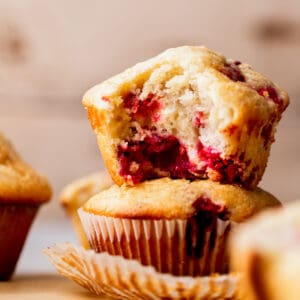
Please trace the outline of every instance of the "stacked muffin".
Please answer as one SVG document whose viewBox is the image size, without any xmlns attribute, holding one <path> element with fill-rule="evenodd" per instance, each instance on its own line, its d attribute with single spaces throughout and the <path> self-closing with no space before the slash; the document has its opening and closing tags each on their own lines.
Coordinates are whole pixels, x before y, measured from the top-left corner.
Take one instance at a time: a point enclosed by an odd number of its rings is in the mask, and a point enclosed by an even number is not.
<svg viewBox="0 0 300 300">
<path fill-rule="evenodd" d="M 274 136 L 276 126 L 289 102 L 288 95 L 266 77 L 252 70 L 249 65 L 227 59 L 223 56 L 203 47 L 190 47 L 186 46 L 168 50 L 153 58 L 137 65 L 91 89 L 85 95 L 83 101 L 96 136 L 107 169 L 116 184 L 94 196 L 78 211 L 92 249 L 137 260 L 146 265 L 152 265 L 160 272 L 178 275 L 205 275 L 217 272 L 225 274 L 228 270 L 228 259 L 226 251 L 227 236 L 232 226 L 243 221 L 264 208 L 279 205 L 279 201 L 268 193 L 256 187 L 264 173 Z"/>
</svg>

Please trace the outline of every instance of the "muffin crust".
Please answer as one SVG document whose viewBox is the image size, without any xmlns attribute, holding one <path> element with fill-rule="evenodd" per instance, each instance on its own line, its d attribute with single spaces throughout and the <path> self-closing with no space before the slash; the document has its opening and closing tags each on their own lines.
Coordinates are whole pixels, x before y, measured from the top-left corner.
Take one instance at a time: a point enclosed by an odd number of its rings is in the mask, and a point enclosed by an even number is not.
<svg viewBox="0 0 300 300">
<path fill-rule="evenodd" d="M 7 203 L 35 203 L 39 204 L 48 201 L 51 197 L 51 189 L 47 179 L 39 174 L 23 161 L 14 149 L 11 143 L 0 133 L 0 203 Z"/>
<path fill-rule="evenodd" d="M 197 180 L 192 182 L 184 179 L 173 180 L 168 178 L 162 178 L 145 182 L 133 187 L 123 185 L 121 187 L 114 185 L 91 198 L 82 208 L 87 212 L 97 214 L 109 217 L 145 219 L 184 219 L 195 215 L 204 207 L 197 203 L 209 200 L 217 211 L 221 212 L 225 209 L 230 220 L 236 222 L 240 222 L 261 210 L 267 207 L 276 206 L 281 204 L 275 197 L 259 188 L 249 191 L 236 186 L 222 184 L 208 180 Z"/>
</svg>

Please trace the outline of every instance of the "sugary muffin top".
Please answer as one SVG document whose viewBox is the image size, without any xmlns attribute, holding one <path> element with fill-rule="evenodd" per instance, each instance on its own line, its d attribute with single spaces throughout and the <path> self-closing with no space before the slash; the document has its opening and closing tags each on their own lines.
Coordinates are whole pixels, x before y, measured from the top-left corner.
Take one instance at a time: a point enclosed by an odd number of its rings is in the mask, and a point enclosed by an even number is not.
<svg viewBox="0 0 300 300">
<path fill-rule="evenodd" d="M 23 161 L 14 149 L 11 143 L 0 133 L 0 203 L 12 202 L 21 203 L 39 203 L 48 201 L 51 197 L 52 192 L 49 184 L 46 178 L 40 175 Z"/>
<path fill-rule="evenodd" d="M 60 200 L 63 206 L 68 207 L 78 208 L 84 204 L 87 200 L 96 194 L 112 185 L 112 180 L 106 172 L 99 172 L 97 173 L 91 174 L 87 176 L 83 177 L 72 182 L 65 187 L 61 193 Z"/>
<path fill-rule="evenodd" d="M 236 186 L 222 184 L 208 180 L 202 180 L 190 181 L 182 179 L 174 180 L 167 178 L 153 180 L 144 182 L 134 187 L 114 185 L 91 198 L 82 208 L 86 211 L 92 213 L 111 217 L 128 218 L 162 219 L 185 218 L 196 215 L 200 211 L 206 211 L 215 215 L 223 219 L 229 219 L 235 222 L 240 222 L 266 207 L 280 205 L 280 203 L 275 197 L 259 188 L 252 190 L 246 190 Z"/>
</svg>

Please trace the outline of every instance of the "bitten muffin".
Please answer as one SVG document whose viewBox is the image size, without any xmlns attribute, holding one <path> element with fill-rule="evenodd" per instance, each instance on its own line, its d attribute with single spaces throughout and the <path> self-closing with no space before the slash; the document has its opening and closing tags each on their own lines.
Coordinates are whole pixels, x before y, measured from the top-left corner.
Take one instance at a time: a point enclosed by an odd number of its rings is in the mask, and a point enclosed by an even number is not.
<svg viewBox="0 0 300 300">
<path fill-rule="evenodd" d="M 182 179 L 174 180 L 167 178 L 163 178 L 144 182 L 133 187 L 115 185 L 91 198 L 78 212 L 91 246 L 97 252 L 107 252 L 113 255 L 121 255 L 126 258 L 136 259 L 144 265 L 152 265 L 160 272 L 178 275 L 205 275 L 217 272 L 225 274 L 228 270 L 228 260 L 225 248 L 228 234 L 232 225 L 243 221 L 262 209 L 267 207 L 279 205 L 279 201 L 270 194 L 258 188 L 252 191 L 248 191 L 236 186 L 222 184 L 208 180 L 197 180 L 192 182 Z"/>
<path fill-rule="evenodd" d="M 243 300 L 300 300 L 300 287 L 299 283 L 300 273 L 300 201 L 288 205 L 282 209 L 272 209 L 261 214 L 250 221 L 240 226 L 237 231 L 231 238 L 230 246 L 231 250 L 231 263 L 234 270 L 241 272 L 244 276 Z"/>
<path fill-rule="evenodd" d="M 224 183 L 238 184 L 247 187 L 255 187 L 263 176 L 274 135 L 276 126 L 289 102 L 288 94 L 263 75 L 254 71 L 248 64 L 228 59 L 223 56 L 204 47 L 194 47 L 184 46 L 178 48 L 170 49 L 155 57 L 139 64 L 89 90 L 83 97 L 83 104 L 87 110 L 90 121 L 98 139 L 98 143 L 108 170 L 116 184 L 134 185 L 149 179 L 164 177 L 193 179 L 206 178 Z"/>
<path fill-rule="evenodd" d="M 0 280 L 8 280 L 11 276 L 13 272 L 32 222 L 41 204 L 48 201 L 51 196 L 51 189 L 47 180 L 23 162 L 10 143 L 4 136 L 0 134 Z"/>
<path fill-rule="evenodd" d="M 61 203 L 71 218 L 73 224 L 77 235 L 80 242 L 83 247 L 90 248 L 85 234 L 83 230 L 81 222 L 78 216 L 77 210 L 89 199 L 96 194 L 112 185 L 112 181 L 106 172 L 102 171 L 104 172 L 95 173 L 85 177 L 83 177 L 72 182 L 65 187 L 61 193 L 60 198 Z"/>
</svg>

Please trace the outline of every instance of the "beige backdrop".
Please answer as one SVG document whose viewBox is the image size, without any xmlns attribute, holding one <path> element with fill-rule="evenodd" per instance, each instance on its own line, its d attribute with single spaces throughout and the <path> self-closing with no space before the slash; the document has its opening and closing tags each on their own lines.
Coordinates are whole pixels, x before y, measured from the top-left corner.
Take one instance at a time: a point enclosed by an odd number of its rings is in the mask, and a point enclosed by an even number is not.
<svg viewBox="0 0 300 300">
<path fill-rule="evenodd" d="M 293 200 L 300 196 L 298 179 L 300 174 L 299 169 L 300 136 L 298 99 L 300 95 L 300 4 L 299 0 L 240 1 L 160 0 L 145 1 L 137 0 L 117 1 L 85 0 L 0 0 L 0 129 L 11 138 L 25 159 L 49 177 L 55 191 L 52 203 L 44 207 L 34 227 L 19 270 L 29 270 L 33 251 L 56 241 L 73 240 L 72 232 L 58 204 L 57 196 L 62 187 L 74 178 L 103 168 L 103 164 L 98 152 L 94 135 L 91 130 L 80 102 L 82 95 L 86 89 L 131 65 L 154 55 L 167 48 L 186 44 L 207 46 L 233 58 L 249 62 L 258 70 L 267 74 L 290 92 L 292 102 L 279 127 L 268 168 L 261 185 L 284 201 Z M 38 254 L 35 266 L 39 268 L 45 261 Z M 61 226 L 65 226 L 65 231 L 61 231 Z"/>
</svg>

